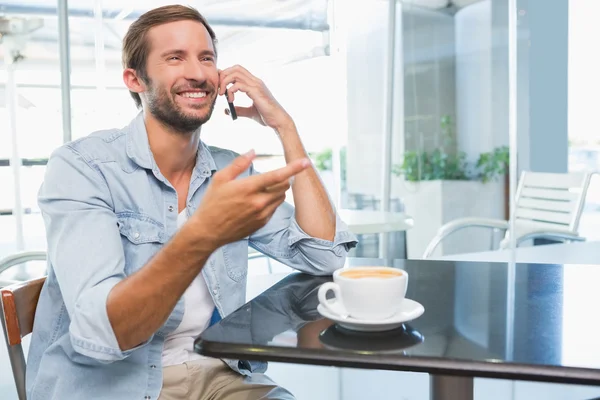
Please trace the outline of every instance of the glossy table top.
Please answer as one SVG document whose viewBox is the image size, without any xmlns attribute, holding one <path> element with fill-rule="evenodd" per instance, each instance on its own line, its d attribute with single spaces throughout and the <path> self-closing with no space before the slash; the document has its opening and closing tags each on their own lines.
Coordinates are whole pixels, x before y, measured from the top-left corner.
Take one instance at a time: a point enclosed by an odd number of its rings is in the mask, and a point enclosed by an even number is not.
<svg viewBox="0 0 600 400">
<path fill-rule="evenodd" d="M 332 277 L 314 277 L 298 273 L 289 275 L 241 308 L 207 330 L 196 340 L 195 347 L 197 352 L 213 357 L 351 367 L 414 371 L 438 374 L 600 385 L 600 318 L 596 309 L 600 303 L 600 265 L 519 264 L 417 260 L 395 260 L 392 265 L 408 272 L 409 278 L 407 297 L 420 303 L 426 308 L 423 315 L 393 331 L 374 333 L 361 333 L 349 331 L 322 317 L 316 309 L 318 287 Z M 385 265 L 384 260 L 350 259 L 348 265 Z"/>
</svg>

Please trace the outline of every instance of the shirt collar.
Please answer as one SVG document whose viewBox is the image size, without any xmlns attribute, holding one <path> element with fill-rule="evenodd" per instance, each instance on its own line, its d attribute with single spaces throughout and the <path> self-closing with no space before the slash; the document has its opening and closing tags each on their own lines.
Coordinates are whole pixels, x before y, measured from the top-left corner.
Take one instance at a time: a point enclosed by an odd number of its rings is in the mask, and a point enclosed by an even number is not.
<svg viewBox="0 0 600 400">
<path fill-rule="evenodd" d="M 149 144 L 147 132 L 142 111 L 136 116 L 126 128 L 127 140 L 127 154 L 132 161 L 141 167 L 147 169 L 153 169 L 157 167 L 151 150 Z M 195 169 L 199 172 L 205 171 L 209 171 L 213 172 L 217 170 L 216 164 L 209 148 L 200 139 L 196 159 Z"/>
</svg>

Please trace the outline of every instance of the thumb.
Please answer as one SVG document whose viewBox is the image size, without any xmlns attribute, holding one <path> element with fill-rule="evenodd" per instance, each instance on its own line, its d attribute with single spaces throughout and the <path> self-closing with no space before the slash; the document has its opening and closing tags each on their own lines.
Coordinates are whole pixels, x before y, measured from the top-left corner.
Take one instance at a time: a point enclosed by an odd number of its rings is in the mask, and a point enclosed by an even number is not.
<svg viewBox="0 0 600 400">
<path fill-rule="evenodd" d="M 232 163 L 215 174 L 214 179 L 215 181 L 224 183 L 233 180 L 250 167 L 255 157 L 255 150 L 251 150 L 246 153 L 235 158 Z"/>
</svg>

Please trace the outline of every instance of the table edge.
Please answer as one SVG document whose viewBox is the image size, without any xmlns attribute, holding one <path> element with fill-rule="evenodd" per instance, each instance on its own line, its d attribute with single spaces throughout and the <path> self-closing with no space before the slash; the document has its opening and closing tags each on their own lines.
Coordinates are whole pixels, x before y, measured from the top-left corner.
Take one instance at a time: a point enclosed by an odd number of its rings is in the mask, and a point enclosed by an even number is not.
<svg viewBox="0 0 600 400">
<path fill-rule="evenodd" d="M 346 353 L 338 352 L 339 360 L 333 361 L 326 357 L 316 349 L 264 346 L 249 346 L 245 344 L 208 341 L 199 336 L 194 343 L 194 351 L 199 354 L 210 357 L 217 358 L 242 359 L 252 361 L 275 362 L 364 369 L 373 369 L 418 372 L 441 375 L 531 381 L 600 386 L 600 370 L 574 367 L 543 366 L 514 363 L 486 363 L 478 361 L 470 361 L 414 356 L 399 357 L 391 363 L 375 356 L 367 356 L 363 354 L 354 356 Z M 293 357 L 278 355 L 273 350 L 284 350 Z"/>
</svg>

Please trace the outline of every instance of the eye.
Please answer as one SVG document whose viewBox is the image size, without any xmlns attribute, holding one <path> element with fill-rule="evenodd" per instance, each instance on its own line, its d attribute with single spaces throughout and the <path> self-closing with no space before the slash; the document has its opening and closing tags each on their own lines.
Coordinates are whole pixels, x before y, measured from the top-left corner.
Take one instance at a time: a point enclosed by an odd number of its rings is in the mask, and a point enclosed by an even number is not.
<svg viewBox="0 0 600 400">
<path fill-rule="evenodd" d="M 167 59 L 169 60 L 181 60 L 181 58 L 177 56 L 172 56 Z"/>
<path fill-rule="evenodd" d="M 214 61 L 213 57 L 209 56 L 204 56 L 206 57 L 201 58 L 201 61 L 206 62 L 212 62 Z"/>
</svg>

